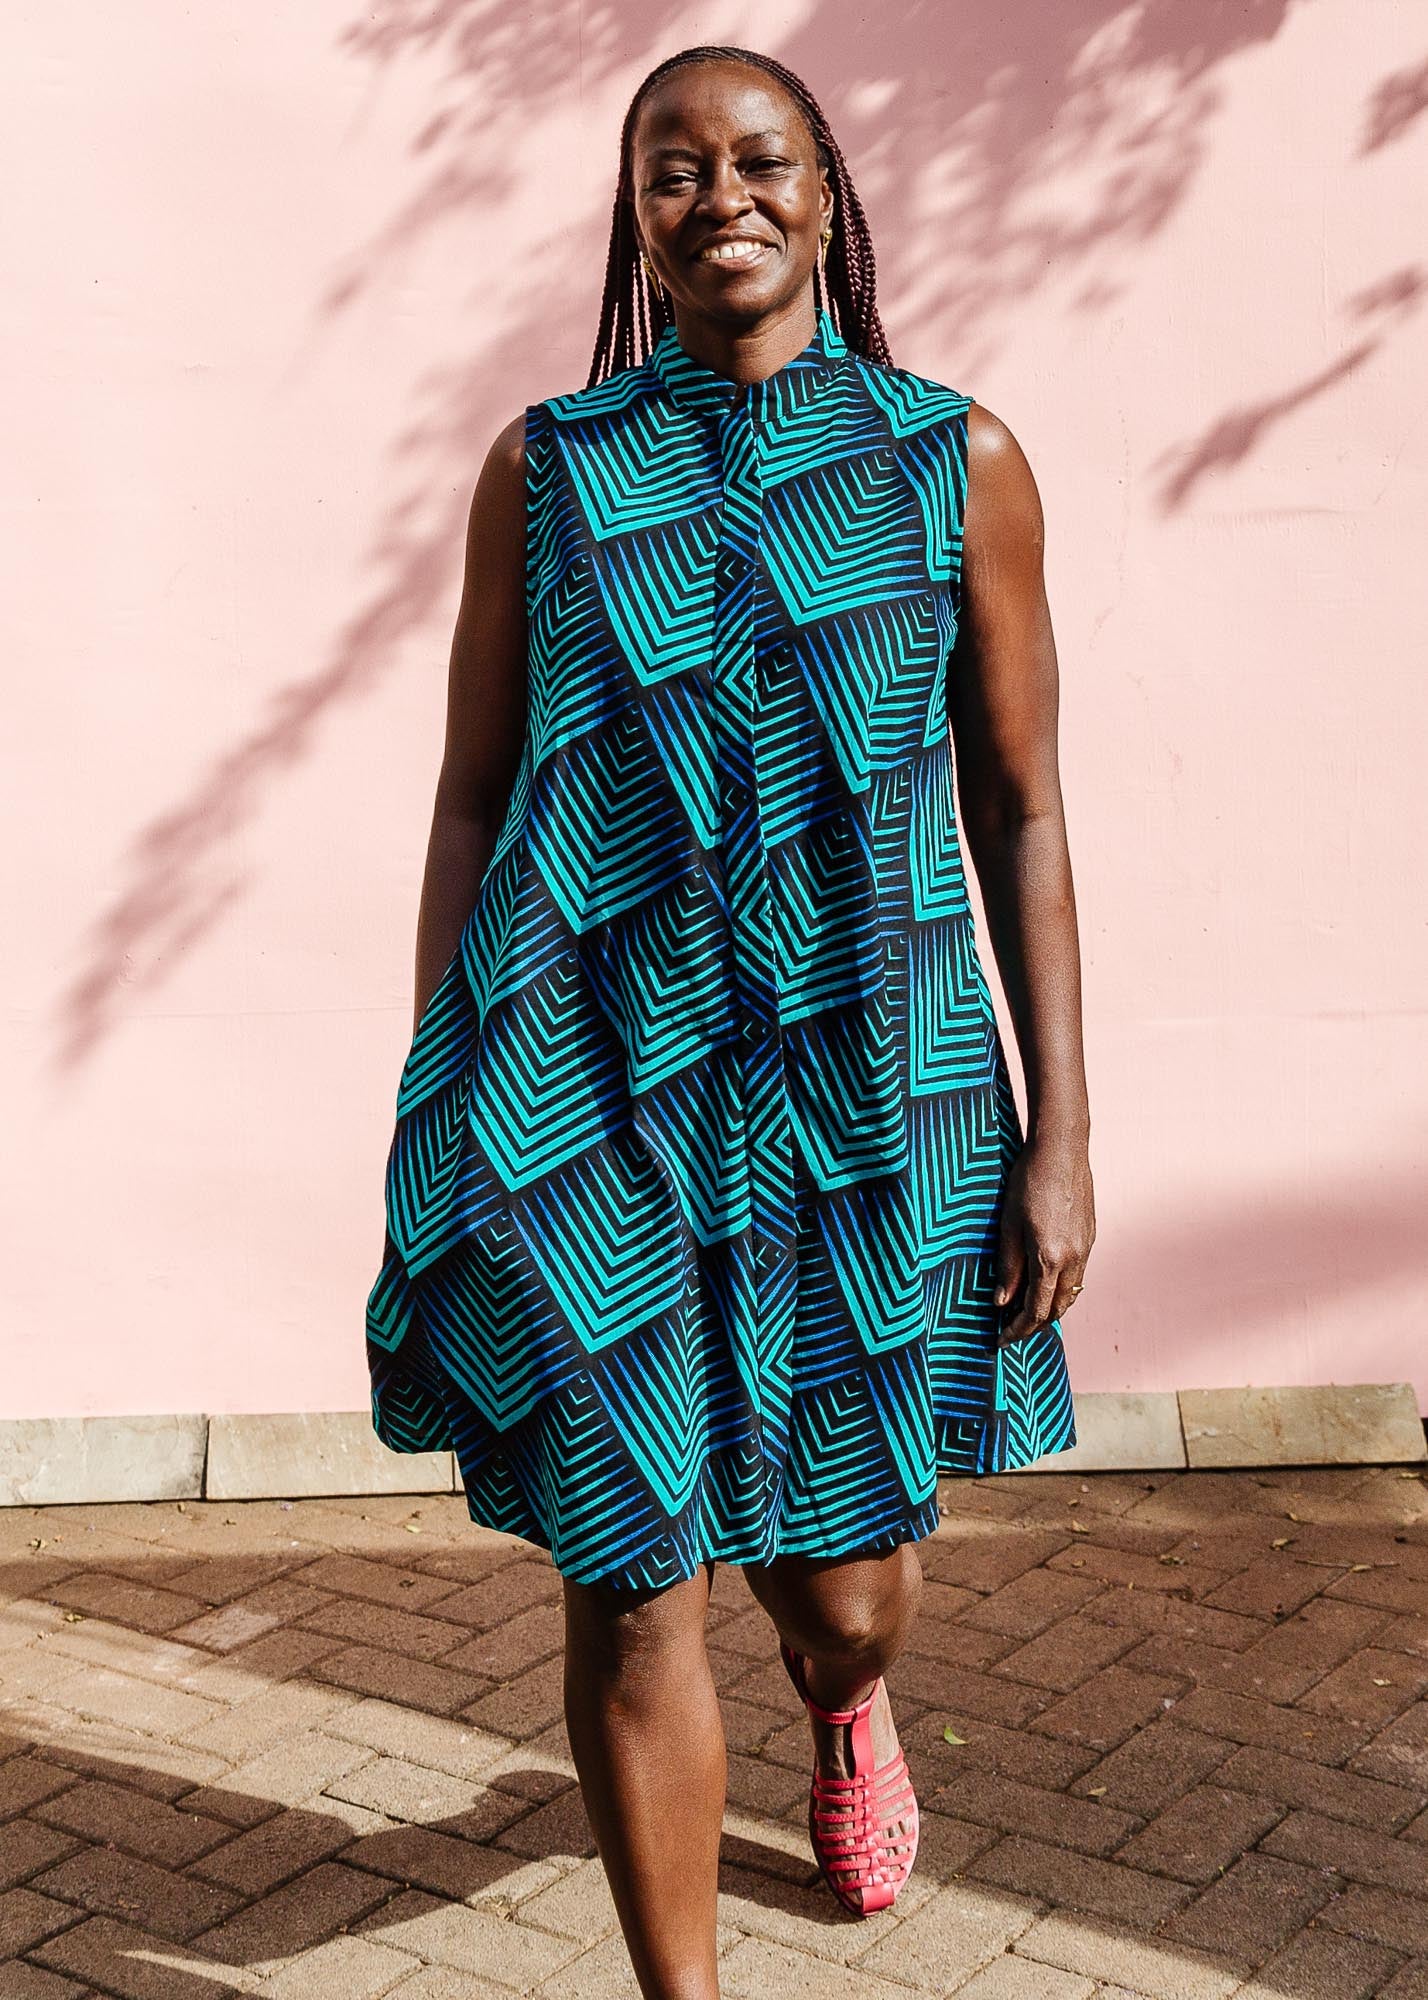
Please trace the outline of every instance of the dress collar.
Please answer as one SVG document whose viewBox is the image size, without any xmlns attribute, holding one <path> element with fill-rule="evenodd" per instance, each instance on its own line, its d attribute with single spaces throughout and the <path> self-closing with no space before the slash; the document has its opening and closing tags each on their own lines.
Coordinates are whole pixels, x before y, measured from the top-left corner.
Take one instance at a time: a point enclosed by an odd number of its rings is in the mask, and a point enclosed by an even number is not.
<svg viewBox="0 0 1428 2000">
<path fill-rule="evenodd" d="M 681 343 L 673 321 L 661 331 L 646 362 L 677 402 L 719 416 L 732 407 L 741 387 L 746 387 L 748 407 L 756 420 L 783 416 L 813 400 L 852 366 L 851 351 L 826 308 L 818 308 L 815 333 L 805 348 L 771 375 L 743 386 L 690 354 Z"/>
</svg>

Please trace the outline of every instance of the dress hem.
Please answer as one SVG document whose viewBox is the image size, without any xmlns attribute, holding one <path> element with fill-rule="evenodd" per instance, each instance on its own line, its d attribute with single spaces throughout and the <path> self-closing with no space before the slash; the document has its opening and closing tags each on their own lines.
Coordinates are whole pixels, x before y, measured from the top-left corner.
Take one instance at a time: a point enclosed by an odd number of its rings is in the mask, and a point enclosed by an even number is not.
<svg viewBox="0 0 1428 2000">
<path fill-rule="evenodd" d="M 514 1536 L 549 1555 L 560 1576 L 574 1582 L 597 1583 L 634 1590 L 660 1590 L 691 1579 L 700 1567 L 711 1561 L 735 1568 L 762 1565 L 785 1555 L 804 1555 L 816 1561 L 861 1553 L 872 1555 L 888 1553 L 903 1543 L 923 1541 L 936 1531 L 942 1515 L 935 1493 L 916 1510 L 882 1528 L 830 1545 L 825 1540 L 812 1548 L 786 1538 L 771 1549 L 756 1552 L 736 1544 L 684 1553 L 677 1564 L 650 1563 L 651 1548 L 625 1566 L 617 1564 L 598 1570 L 562 1565 L 556 1558 L 552 1537 L 533 1514 L 527 1514 L 521 1526 L 476 1510 L 469 1488 L 459 1484 L 455 1490 L 465 1497 L 471 1522 L 490 1531 Z M 939 1453 L 935 1478 L 992 1478 L 1066 1452 L 1077 1444 L 1074 1416 L 1068 1415 L 1065 1433 L 1055 1442 L 1038 1439 L 1039 1450 L 1025 1454 L 1005 1448 L 978 1464 L 987 1443 L 996 1437 L 997 1426 L 987 1425 L 977 1444 L 957 1453 Z M 375 1419 L 373 1428 L 382 1443 L 400 1455 L 456 1449 L 455 1444 L 393 1443 Z"/>
</svg>

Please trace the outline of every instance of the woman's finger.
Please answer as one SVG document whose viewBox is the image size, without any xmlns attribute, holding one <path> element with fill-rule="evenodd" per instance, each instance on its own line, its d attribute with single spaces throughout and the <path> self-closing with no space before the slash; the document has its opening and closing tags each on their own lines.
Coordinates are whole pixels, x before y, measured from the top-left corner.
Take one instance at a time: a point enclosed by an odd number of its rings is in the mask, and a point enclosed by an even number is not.
<svg viewBox="0 0 1428 2000">
<path fill-rule="evenodd" d="M 1058 1271 L 1042 1264 L 1038 1255 L 1021 1305 L 1017 1312 L 1003 1322 L 998 1343 L 1004 1347 L 1030 1335 L 1051 1316 L 1051 1308 L 1056 1289 Z"/>
<path fill-rule="evenodd" d="M 1075 1304 L 1083 1283 L 1084 1263 L 1073 1263 L 1067 1265 L 1059 1275 L 1052 1307 L 1048 1318 L 1059 1318 Z"/>
<path fill-rule="evenodd" d="M 997 1306 L 1004 1306 L 1015 1297 L 1022 1284 L 1025 1274 L 1025 1256 L 1019 1233 L 1011 1227 L 1005 1225 L 1000 1233 L 995 1262 L 995 1283 L 993 1298 Z"/>
</svg>

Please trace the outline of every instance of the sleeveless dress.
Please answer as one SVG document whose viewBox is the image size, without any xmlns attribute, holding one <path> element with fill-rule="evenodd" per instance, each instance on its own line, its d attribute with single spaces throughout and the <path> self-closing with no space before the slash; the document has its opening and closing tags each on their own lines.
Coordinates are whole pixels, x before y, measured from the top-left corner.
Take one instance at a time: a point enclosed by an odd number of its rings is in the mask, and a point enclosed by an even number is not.
<svg viewBox="0 0 1428 2000">
<path fill-rule="evenodd" d="M 956 819 L 946 683 L 958 621 L 969 396 L 856 354 L 824 309 L 806 349 L 765 380 L 741 387 L 686 352 L 670 325 L 643 364 L 526 409 L 528 724 L 518 774 L 475 908 L 419 1023 L 400 1080 L 385 1182 L 386 1242 L 365 1316 L 374 1429 L 393 1451 L 454 1450 L 472 1519 L 541 1545 L 572 1579 L 658 1589 L 701 1565 L 888 1550 L 937 1526 L 936 1476 L 1006 1471 L 1076 1442 L 1060 1322 L 1000 1352 L 993 1258 L 1002 1186 L 1024 1138 L 972 923 Z"/>
</svg>

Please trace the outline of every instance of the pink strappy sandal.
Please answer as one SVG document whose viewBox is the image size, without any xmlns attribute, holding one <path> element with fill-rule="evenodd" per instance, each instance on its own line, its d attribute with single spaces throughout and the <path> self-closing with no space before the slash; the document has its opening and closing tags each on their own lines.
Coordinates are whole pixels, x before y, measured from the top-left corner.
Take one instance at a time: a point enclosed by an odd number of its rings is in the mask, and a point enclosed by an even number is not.
<svg viewBox="0 0 1428 2000">
<path fill-rule="evenodd" d="M 879 1767 L 874 1764 L 870 1718 L 882 1678 L 856 1707 L 842 1711 L 822 1708 L 808 1693 L 803 1659 L 780 1639 L 780 1653 L 794 1686 L 812 1713 L 828 1724 L 852 1726 L 853 1777 L 824 1776 L 816 1762 L 809 1795 L 809 1834 L 820 1872 L 839 1901 L 857 1916 L 867 1915 L 891 1906 L 913 1867 L 919 1840 L 918 1806 L 903 1751 Z M 907 1831 L 894 1839 L 892 1830 L 901 1819 Z"/>
</svg>

